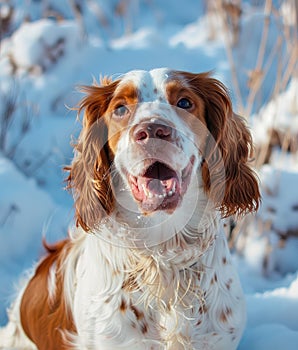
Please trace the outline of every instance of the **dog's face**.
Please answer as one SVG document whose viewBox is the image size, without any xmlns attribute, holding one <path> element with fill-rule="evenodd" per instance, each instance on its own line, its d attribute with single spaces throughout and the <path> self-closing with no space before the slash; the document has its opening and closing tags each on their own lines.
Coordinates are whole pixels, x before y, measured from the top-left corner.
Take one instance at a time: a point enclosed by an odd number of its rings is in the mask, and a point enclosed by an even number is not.
<svg viewBox="0 0 298 350">
<path fill-rule="evenodd" d="M 131 71 L 117 81 L 103 80 L 102 85 L 84 88 L 88 95 L 81 101 L 80 110 L 85 109 L 84 126 L 76 149 L 77 153 L 70 170 L 69 183 L 74 190 L 78 223 L 87 230 L 98 224 L 104 215 L 109 215 L 120 205 L 131 209 L 135 203 L 139 215 L 152 216 L 162 212 L 171 215 L 188 199 L 193 198 L 193 192 L 199 189 L 214 202 L 214 207 L 218 209 L 225 215 L 254 210 L 258 206 L 259 195 L 257 182 L 247 163 L 251 142 L 250 134 L 240 118 L 232 114 L 231 103 L 225 88 L 220 82 L 210 77 L 207 73 L 195 74 L 164 69 L 157 69 L 150 71 Z"/>
<path fill-rule="evenodd" d="M 124 192 L 130 192 L 131 196 L 138 205 L 140 212 L 145 215 L 152 215 L 159 210 L 171 213 L 180 205 L 187 190 L 192 176 L 201 158 L 197 143 L 199 141 L 195 131 L 196 126 L 201 124 L 200 130 L 207 130 L 203 123 L 204 107 L 202 99 L 197 95 L 186 89 L 177 73 L 171 72 L 165 69 L 160 69 L 149 72 L 139 71 L 131 72 L 124 76 L 117 86 L 105 115 L 105 123 L 108 127 L 108 142 L 113 158 L 116 172 L 120 174 L 126 186 Z M 130 198 L 126 195 L 125 200 L 127 206 Z M 113 195 L 118 197 L 118 193 Z"/>
</svg>

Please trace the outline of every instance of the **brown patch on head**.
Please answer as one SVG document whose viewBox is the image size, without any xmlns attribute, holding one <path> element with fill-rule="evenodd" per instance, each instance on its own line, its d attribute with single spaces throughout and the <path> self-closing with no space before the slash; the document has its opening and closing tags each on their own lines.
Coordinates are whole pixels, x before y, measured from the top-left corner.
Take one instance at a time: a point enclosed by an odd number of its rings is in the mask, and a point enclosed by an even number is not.
<svg viewBox="0 0 298 350">
<path fill-rule="evenodd" d="M 93 123 L 100 119 L 104 115 L 107 110 L 119 81 L 112 82 L 109 78 L 102 78 L 101 81 L 102 85 L 98 85 L 95 81 L 93 86 L 82 86 L 80 91 L 86 94 L 86 95 L 81 101 L 79 105 L 78 112 L 80 113 L 85 110 L 83 121 L 84 129 L 83 131 L 87 131 Z"/>
<path fill-rule="evenodd" d="M 207 130 L 204 109 L 205 111 L 205 105 L 203 99 L 197 94 L 193 91 L 187 83 L 178 72 L 172 72 L 170 76 L 170 80 L 166 83 L 166 91 L 168 102 L 172 105 L 176 107 L 180 100 L 185 99 L 189 100 L 191 104 L 191 108 L 185 109 L 177 108 L 176 111 L 180 116 L 183 121 L 187 124 L 189 128 L 194 134 L 196 138 L 196 142 L 202 153 L 204 147 L 206 136 L 207 138 L 206 132 Z"/>
<path fill-rule="evenodd" d="M 109 147 L 114 154 L 115 154 L 117 147 L 118 142 L 121 136 L 121 133 L 126 130 L 127 125 L 129 121 L 130 116 L 134 113 L 137 103 L 139 103 L 139 92 L 135 85 L 131 82 L 126 82 L 125 84 L 119 85 L 115 91 L 111 100 L 108 108 L 105 115 L 106 124 L 108 125 L 108 139 Z M 124 106 L 128 109 L 128 113 L 120 117 L 114 114 L 116 109 L 122 106 Z"/>
</svg>

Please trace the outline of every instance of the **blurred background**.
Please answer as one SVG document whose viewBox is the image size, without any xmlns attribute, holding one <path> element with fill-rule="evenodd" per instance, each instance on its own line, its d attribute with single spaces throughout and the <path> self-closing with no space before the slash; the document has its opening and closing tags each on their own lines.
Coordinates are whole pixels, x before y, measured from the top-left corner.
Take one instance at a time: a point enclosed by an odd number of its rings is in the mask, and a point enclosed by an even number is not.
<svg viewBox="0 0 298 350">
<path fill-rule="evenodd" d="M 164 67 L 195 72 L 210 71 L 228 86 L 234 106 L 234 111 L 245 117 L 254 137 L 255 151 L 252 161 L 260 180 L 262 195 L 262 204 L 258 214 L 239 220 L 231 217 L 225 224 L 231 250 L 240 274 L 248 305 L 248 324 L 239 349 L 258 350 L 296 350 L 298 342 L 298 69 L 298 0 L 176 0 L 0 0 L 0 326 L 7 321 L 6 310 L 16 291 L 24 271 L 34 265 L 43 252 L 41 241 L 43 236 L 51 242 L 65 236 L 73 221 L 73 202 L 70 194 L 65 190 L 63 167 L 72 161 L 72 145 L 82 125 L 72 109 L 82 96 L 78 93 L 76 87 L 107 75 L 116 78 L 130 69 L 148 69 Z"/>
</svg>

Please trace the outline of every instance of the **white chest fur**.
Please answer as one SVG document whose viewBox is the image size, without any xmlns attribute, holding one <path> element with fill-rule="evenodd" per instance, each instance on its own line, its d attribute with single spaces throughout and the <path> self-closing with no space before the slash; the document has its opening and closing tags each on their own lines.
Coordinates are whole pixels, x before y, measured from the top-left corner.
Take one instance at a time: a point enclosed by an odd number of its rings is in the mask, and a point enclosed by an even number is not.
<svg viewBox="0 0 298 350">
<path fill-rule="evenodd" d="M 69 292 L 78 334 L 72 339 L 78 349 L 137 349 L 227 349 L 231 350 L 236 348 L 245 324 L 245 307 L 241 287 L 236 273 L 231 263 L 230 256 L 223 233 L 219 232 L 217 238 L 200 252 L 200 247 L 184 249 L 180 248 L 179 252 L 161 251 L 157 254 L 152 251 L 143 252 L 114 246 L 100 239 L 95 235 L 87 235 L 81 242 L 75 273 L 69 280 L 69 288 L 73 284 L 73 292 Z M 66 275 L 70 274 L 66 263 Z"/>
</svg>

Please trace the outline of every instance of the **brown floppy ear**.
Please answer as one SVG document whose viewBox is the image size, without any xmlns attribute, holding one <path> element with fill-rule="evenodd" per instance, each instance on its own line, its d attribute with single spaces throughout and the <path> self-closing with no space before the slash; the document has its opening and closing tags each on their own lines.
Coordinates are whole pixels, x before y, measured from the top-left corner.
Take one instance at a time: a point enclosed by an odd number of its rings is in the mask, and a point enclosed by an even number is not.
<svg viewBox="0 0 298 350">
<path fill-rule="evenodd" d="M 107 127 L 104 120 L 103 116 L 107 109 L 118 82 L 112 82 L 105 79 L 102 86 L 93 85 L 95 86 L 83 87 L 81 90 L 87 94 L 80 103 L 78 108 L 79 114 L 84 108 L 83 128 L 79 137 L 78 142 L 75 146 L 75 155 L 71 166 L 64 168 L 70 173 L 66 180 L 68 184 L 68 188 L 72 189 L 75 203 L 76 222 L 86 231 L 92 230 L 97 223 L 106 215 L 110 214 L 114 206 L 114 199 L 110 183 L 110 167 L 112 160 L 108 145 Z"/>
<path fill-rule="evenodd" d="M 188 79 L 191 88 L 203 99 L 205 106 L 205 116 L 207 127 L 209 131 L 204 152 L 204 161 L 202 165 L 202 175 L 204 188 L 224 217 L 236 214 L 243 214 L 257 210 L 259 205 L 260 195 L 257 178 L 249 163 L 250 156 L 253 148 L 251 135 L 242 118 L 233 113 L 231 101 L 226 88 L 220 81 L 210 77 L 209 73 L 198 74 L 192 75 L 192 79 Z"/>
<path fill-rule="evenodd" d="M 249 162 L 250 154 L 252 151 L 252 142 L 251 135 L 242 118 L 232 112 L 228 116 L 220 135 L 215 149 L 205 156 L 207 160 L 203 165 L 203 179 L 206 191 L 209 192 L 211 197 L 224 217 L 237 214 L 240 215 L 255 211 L 259 208 L 260 197 L 259 186 L 255 172 L 251 168 Z"/>
</svg>

